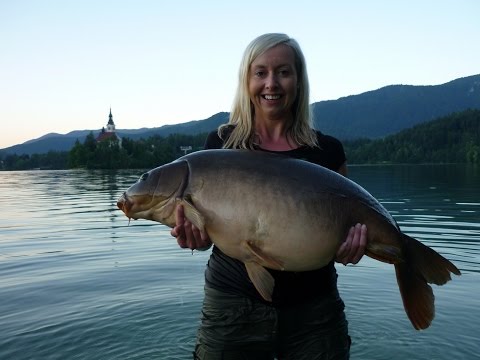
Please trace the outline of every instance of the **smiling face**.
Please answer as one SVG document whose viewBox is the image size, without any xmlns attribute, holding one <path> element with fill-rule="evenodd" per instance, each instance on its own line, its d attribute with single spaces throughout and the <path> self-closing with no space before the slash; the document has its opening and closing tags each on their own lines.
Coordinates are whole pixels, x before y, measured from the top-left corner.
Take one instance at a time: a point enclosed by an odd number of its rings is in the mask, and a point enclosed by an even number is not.
<svg viewBox="0 0 480 360">
<path fill-rule="evenodd" d="M 295 64 L 295 57 L 293 49 L 289 45 L 280 44 L 266 51 L 260 55 L 251 63 L 249 71 L 249 80 L 248 85 L 250 98 L 254 107 L 256 120 L 279 120 L 290 121 L 292 118 L 292 108 L 297 96 L 297 86 L 298 82 Z"/>
</svg>

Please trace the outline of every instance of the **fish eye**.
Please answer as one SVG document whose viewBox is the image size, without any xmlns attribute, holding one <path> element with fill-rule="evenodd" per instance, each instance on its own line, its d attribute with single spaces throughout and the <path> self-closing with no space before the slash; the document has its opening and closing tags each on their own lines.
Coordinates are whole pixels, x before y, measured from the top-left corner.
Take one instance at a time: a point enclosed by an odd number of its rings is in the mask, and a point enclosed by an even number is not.
<svg viewBox="0 0 480 360">
<path fill-rule="evenodd" d="M 145 173 L 141 175 L 140 180 L 140 181 L 144 181 L 147 180 L 147 179 L 149 175 L 148 173 Z"/>
</svg>

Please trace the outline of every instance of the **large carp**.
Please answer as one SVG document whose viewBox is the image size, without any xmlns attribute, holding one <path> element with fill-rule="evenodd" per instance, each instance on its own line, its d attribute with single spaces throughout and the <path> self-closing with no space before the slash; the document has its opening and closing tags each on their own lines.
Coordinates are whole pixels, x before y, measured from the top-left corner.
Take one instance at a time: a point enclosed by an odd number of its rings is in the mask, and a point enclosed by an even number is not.
<svg viewBox="0 0 480 360">
<path fill-rule="evenodd" d="M 403 304 L 408 317 L 416 329 L 426 329 L 434 317 L 434 295 L 428 283 L 442 285 L 451 279 L 450 273 L 461 275 L 456 266 L 435 251 L 403 233 L 389 212 L 371 195 L 359 185 L 341 175 L 320 166 L 301 160 L 260 151 L 236 150 L 205 150 L 186 155 L 171 163 L 161 166 L 143 174 L 120 198 L 117 205 L 129 218 L 154 220 L 171 227 L 175 226 L 175 209 L 178 204 L 183 204 L 186 217 L 199 228 L 205 230 L 214 244 L 226 254 L 243 262 L 251 280 L 264 299 L 270 300 L 274 285 L 274 280 L 266 268 L 298 272 L 321 268 L 333 260 L 342 241 L 346 238 L 349 228 L 356 223 L 366 224 L 368 231 L 367 255 L 383 262 L 394 264 Z"/>
</svg>

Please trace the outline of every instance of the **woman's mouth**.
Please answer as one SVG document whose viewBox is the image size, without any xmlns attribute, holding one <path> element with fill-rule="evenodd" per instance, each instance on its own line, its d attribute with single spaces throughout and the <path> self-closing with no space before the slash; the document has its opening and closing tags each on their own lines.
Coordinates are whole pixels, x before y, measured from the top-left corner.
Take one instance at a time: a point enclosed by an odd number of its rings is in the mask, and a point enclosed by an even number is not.
<svg viewBox="0 0 480 360">
<path fill-rule="evenodd" d="M 263 98 L 267 100 L 276 100 L 280 99 L 281 95 L 262 95 Z"/>
</svg>

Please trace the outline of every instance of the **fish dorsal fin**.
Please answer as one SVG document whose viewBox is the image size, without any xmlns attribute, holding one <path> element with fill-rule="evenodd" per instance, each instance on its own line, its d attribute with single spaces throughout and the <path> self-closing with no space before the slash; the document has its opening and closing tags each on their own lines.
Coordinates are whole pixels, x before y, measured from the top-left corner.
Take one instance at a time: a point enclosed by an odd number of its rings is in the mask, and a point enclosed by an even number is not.
<svg viewBox="0 0 480 360">
<path fill-rule="evenodd" d="M 251 241 L 246 241 L 246 246 L 249 252 L 255 256 L 259 261 L 260 264 L 266 267 L 277 270 L 284 270 L 284 267 L 282 263 L 273 257 L 266 254 L 257 246 Z"/>
<path fill-rule="evenodd" d="M 205 231 L 205 220 L 203 216 L 195 207 L 195 206 L 185 199 L 184 198 L 181 202 L 181 203 L 184 207 L 184 209 L 185 217 L 194 225 L 201 231 Z"/>
<path fill-rule="evenodd" d="M 264 267 L 259 264 L 255 262 L 249 262 L 245 264 L 248 275 L 255 287 L 262 297 L 267 301 L 272 301 L 272 296 L 274 285 L 274 280 L 271 274 Z"/>
</svg>

